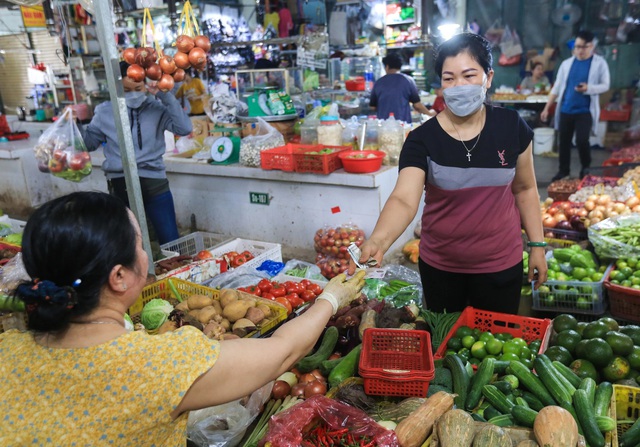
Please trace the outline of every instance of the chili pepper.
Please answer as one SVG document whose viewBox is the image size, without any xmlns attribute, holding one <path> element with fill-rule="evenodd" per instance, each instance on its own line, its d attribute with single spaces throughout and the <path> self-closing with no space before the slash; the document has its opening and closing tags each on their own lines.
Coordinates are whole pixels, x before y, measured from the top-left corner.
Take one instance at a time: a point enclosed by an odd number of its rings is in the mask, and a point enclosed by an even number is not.
<svg viewBox="0 0 640 447">
<path fill-rule="evenodd" d="M 331 436 L 335 436 L 343 434 L 348 432 L 349 429 L 347 428 L 337 430 L 328 432 L 326 434 Z"/>
</svg>

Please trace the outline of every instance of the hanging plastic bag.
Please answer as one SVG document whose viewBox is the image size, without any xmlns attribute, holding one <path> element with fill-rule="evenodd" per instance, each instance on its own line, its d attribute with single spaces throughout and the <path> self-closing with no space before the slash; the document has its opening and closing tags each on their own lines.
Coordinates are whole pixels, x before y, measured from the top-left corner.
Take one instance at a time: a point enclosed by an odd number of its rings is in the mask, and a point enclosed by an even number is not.
<svg viewBox="0 0 640 447">
<path fill-rule="evenodd" d="M 247 136 L 242 139 L 240 149 L 239 160 L 241 165 L 252 167 L 260 167 L 261 162 L 260 157 L 260 153 L 264 150 L 285 145 L 284 138 L 280 132 L 261 118 L 257 117 L 257 130 L 254 135 Z"/>
<path fill-rule="evenodd" d="M 502 27 L 499 19 L 496 19 L 486 32 L 484 37 L 495 46 L 499 45 L 501 39 L 504 32 L 504 28 Z"/>
<path fill-rule="evenodd" d="M 516 65 L 520 63 L 523 50 L 518 34 L 515 30 L 512 31 L 507 25 L 501 38 L 500 43 L 501 55 L 499 59 L 499 64 L 505 66 L 512 65 Z"/>
<path fill-rule="evenodd" d="M 43 133 L 34 149 L 40 172 L 49 172 L 53 175 L 74 182 L 79 182 L 89 175 L 92 170 L 91 158 L 73 118 L 73 111 L 68 107 L 54 124 Z"/>
<path fill-rule="evenodd" d="M 243 404 L 243 398 L 229 403 L 189 412 L 187 428 L 187 437 L 199 446 L 204 447 L 233 447 L 239 444 L 247 429 L 260 412 L 263 405 L 269 399 L 273 385 L 273 381 L 252 393 L 247 403 Z"/>
</svg>

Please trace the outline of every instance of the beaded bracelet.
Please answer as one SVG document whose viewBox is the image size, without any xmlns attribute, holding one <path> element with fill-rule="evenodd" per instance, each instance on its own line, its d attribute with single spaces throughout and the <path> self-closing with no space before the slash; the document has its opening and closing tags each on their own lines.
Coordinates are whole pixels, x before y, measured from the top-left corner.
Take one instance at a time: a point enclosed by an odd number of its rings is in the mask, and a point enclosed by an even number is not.
<svg viewBox="0 0 640 447">
<path fill-rule="evenodd" d="M 544 242 L 532 242 L 531 241 L 527 242 L 527 244 L 528 247 L 546 247 L 547 245 L 547 243 L 543 241 Z"/>
</svg>

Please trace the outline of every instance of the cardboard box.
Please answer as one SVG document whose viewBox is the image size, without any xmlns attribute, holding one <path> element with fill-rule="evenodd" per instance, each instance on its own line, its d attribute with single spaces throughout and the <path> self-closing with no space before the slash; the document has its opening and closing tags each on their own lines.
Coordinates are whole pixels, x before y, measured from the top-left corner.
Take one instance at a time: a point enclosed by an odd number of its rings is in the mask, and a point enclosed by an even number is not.
<svg viewBox="0 0 640 447">
<path fill-rule="evenodd" d="M 202 140 L 209 135 L 209 126 L 210 120 L 206 117 L 192 117 L 191 120 L 193 128 L 191 136 L 194 138 Z"/>
<path fill-rule="evenodd" d="M 542 54 L 537 50 L 534 49 L 527 52 L 527 62 L 525 67 L 526 71 L 531 71 L 531 66 L 536 62 L 542 62 L 544 71 L 551 71 L 555 68 L 556 62 L 556 49 L 551 47 L 546 47 L 542 50 Z"/>
</svg>

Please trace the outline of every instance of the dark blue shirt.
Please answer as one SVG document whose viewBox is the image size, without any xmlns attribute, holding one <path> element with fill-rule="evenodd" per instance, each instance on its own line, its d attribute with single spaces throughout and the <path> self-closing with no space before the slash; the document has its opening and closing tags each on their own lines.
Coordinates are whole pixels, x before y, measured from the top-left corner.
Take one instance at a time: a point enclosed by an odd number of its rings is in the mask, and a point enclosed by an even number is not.
<svg viewBox="0 0 640 447">
<path fill-rule="evenodd" d="M 581 83 L 587 83 L 590 68 L 593 57 L 582 61 L 575 59 L 571 67 L 567 80 L 567 82 L 562 101 L 561 112 L 567 114 L 590 113 L 590 96 L 576 91 L 575 88 Z"/>
<path fill-rule="evenodd" d="M 414 81 L 406 75 L 399 73 L 387 74 L 376 81 L 370 96 L 370 106 L 376 107 L 377 115 L 378 119 L 387 119 L 390 113 L 394 114 L 395 119 L 410 123 L 411 121 L 411 110 L 410 103 L 415 103 L 420 102 L 419 94 Z"/>
</svg>

